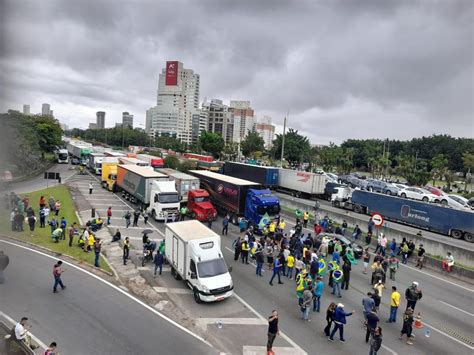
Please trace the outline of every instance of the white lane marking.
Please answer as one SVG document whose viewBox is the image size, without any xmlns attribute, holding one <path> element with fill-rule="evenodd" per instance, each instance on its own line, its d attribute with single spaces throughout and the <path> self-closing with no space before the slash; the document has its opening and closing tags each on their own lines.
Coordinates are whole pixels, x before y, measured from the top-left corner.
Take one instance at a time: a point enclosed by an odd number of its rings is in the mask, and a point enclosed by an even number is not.
<svg viewBox="0 0 474 355">
<path fill-rule="evenodd" d="M 266 349 L 268 349 L 264 346 L 254 346 L 244 345 L 242 351 L 242 355 L 252 355 L 263 354 L 267 353 Z M 275 346 L 272 348 L 275 354 L 284 355 L 300 355 L 304 354 L 299 351 L 295 351 L 295 349 L 291 347 L 275 347 Z"/>
<path fill-rule="evenodd" d="M 399 354 L 387 346 L 383 344 L 381 346 L 393 355 L 397 355 Z"/>
<path fill-rule="evenodd" d="M 250 310 L 260 319 L 264 322 L 266 323 L 267 321 L 268 320 L 259 313 L 249 304 L 243 299 L 234 292 L 234 297 L 235 297 L 244 305 Z M 301 354 L 307 354 L 304 350 L 289 337 L 283 332 L 280 332 L 281 337 L 284 339 L 295 348 L 299 351 L 301 351 Z"/>
<path fill-rule="evenodd" d="M 130 229 L 128 230 L 132 229 L 141 230 L 150 229 L 150 227 L 135 227 L 129 226 L 131 227 L 126 228 L 126 226 L 120 226 L 112 225 L 108 225 L 107 227 L 115 229 L 126 229 L 124 230 Z"/>
<path fill-rule="evenodd" d="M 121 204 L 104 203 L 98 203 L 92 202 L 90 203 L 94 206 L 103 206 L 120 207 L 126 207 L 125 205 Z M 114 210 L 114 208 L 111 209 Z M 104 210 L 106 209 L 105 207 Z M 89 200 L 88 202 L 90 202 Z"/>
<path fill-rule="evenodd" d="M 30 337 L 44 350 L 45 350 L 49 347 L 44 343 L 32 333 L 30 331 L 29 333 Z M 17 322 L 6 314 L 0 310 L 0 315 L 10 322 L 13 326 L 16 325 Z"/>
<path fill-rule="evenodd" d="M 187 294 L 192 295 L 193 293 L 193 291 L 189 289 L 177 288 L 158 287 L 153 287 L 154 290 L 159 293 L 164 293 L 183 294 Z"/>
<path fill-rule="evenodd" d="M 464 310 L 452 305 L 441 300 L 438 300 L 439 302 L 444 304 L 455 309 L 472 317 L 474 317 L 474 314 L 468 312 Z"/>
<path fill-rule="evenodd" d="M 84 273 L 92 277 L 115 290 L 120 293 L 139 304 L 171 324 L 175 326 L 181 330 L 197 339 L 214 349 L 213 345 L 197 334 L 194 333 L 188 329 L 158 311 L 152 307 L 148 305 L 139 299 L 133 296 L 120 288 L 90 272 L 79 267 L 67 261 L 62 260 L 64 264 L 74 268 L 79 271 Z M 36 250 L 4 240 L 0 240 L 0 243 L 4 243 L 30 251 L 46 257 L 56 261 L 59 259 L 57 258 Z"/>
<path fill-rule="evenodd" d="M 463 345 L 471 350 L 474 350 L 474 347 L 469 345 L 454 337 L 436 328 L 424 321 L 423 320 L 423 324 L 429 328 L 437 332 L 462 345 Z"/>
<path fill-rule="evenodd" d="M 434 275 L 423 271 L 417 268 L 416 268 L 400 263 L 399 265 L 407 268 L 421 273 L 439 280 L 450 284 L 461 288 L 472 293 L 473 291 L 474 293 L 474 289 L 469 288 L 458 284 L 440 277 Z M 308 228 L 302 228 L 309 231 L 313 233 L 314 235 L 314 230 L 312 230 Z M 371 252 L 372 256 L 373 255 L 375 254 Z M 295 225 L 293 224 L 289 224 L 293 226 Z M 285 215 L 285 216 L 289 217 L 286 215 Z"/>
</svg>

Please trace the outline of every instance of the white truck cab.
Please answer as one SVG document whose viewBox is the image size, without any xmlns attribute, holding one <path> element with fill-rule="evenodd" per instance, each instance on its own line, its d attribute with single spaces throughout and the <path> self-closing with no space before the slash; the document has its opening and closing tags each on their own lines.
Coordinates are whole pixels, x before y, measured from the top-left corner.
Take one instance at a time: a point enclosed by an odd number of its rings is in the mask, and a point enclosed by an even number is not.
<svg viewBox="0 0 474 355">
<path fill-rule="evenodd" d="M 150 203 L 149 212 L 152 218 L 158 221 L 165 221 L 169 218 L 174 214 L 178 216 L 180 205 L 180 197 L 176 189 L 175 182 L 173 181 L 161 181 L 155 180 L 152 184 L 150 199 Z"/>
<path fill-rule="evenodd" d="M 198 303 L 203 302 L 221 301 L 229 297 L 233 294 L 233 286 L 232 279 L 222 253 L 220 236 L 208 228 L 200 222 L 196 220 L 191 220 L 187 221 L 166 224 L 165 239 L 165 249 L 166 259 L 170 262 L 172 274 L 176 279 L 183 279 L 193 291 L 195 301 Z"/>
</svg>

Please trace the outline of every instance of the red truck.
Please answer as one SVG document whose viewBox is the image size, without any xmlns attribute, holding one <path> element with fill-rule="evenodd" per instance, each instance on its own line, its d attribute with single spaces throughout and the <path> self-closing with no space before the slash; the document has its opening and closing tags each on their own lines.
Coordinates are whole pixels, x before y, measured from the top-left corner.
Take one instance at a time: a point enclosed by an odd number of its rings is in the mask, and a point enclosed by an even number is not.
<svg viewBox="0 0 474 355">
<path fill-rule="evenodd" d="M 189 215 L 194 219 L 196 219 L 202 222 L 204 221 L 215 220 L 217 217 L 217 212 L 216 210 L 210 201 L 210 196 L 208 192 L 203 189 L 195 189 L 190 191 L 189 189 L 187 206 Z"/>
</svg>

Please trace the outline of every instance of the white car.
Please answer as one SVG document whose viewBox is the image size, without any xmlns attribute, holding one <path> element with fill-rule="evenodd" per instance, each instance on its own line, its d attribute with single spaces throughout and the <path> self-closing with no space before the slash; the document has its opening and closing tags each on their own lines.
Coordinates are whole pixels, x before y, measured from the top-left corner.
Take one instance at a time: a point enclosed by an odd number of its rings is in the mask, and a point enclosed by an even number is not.
<svg viewBox="0 0 474 355">
<path fill-rule="evenodd" d="M 399 196 L 403 198 L 407 198 L 419 200 L 426 202 L 439 202 L 439 196 L 435 195 L 428 191 L 421 188 L 415 187 L 406 187 L 408 188 L 401 189 L 398 194 Z"/>
<path fill-rule="evenodd" d="M 464 207 L 467 208 L 471 209 L 471 207 L 468 202 L 470 201 L 462 196 L 458 195 L 451 194 L 447 196 L 456 201 Z"/>
</svg>

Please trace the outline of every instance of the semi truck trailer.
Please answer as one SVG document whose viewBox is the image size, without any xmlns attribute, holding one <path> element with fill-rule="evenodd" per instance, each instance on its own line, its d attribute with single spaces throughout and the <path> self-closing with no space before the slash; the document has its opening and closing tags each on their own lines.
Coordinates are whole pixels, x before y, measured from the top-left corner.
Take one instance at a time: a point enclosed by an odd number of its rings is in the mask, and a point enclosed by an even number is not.
<svg viewBox="0 0 474 355">
<path fill-rule="evenodd" d="M 200 183 L 199 178 L 188 174 L 183 173 L 173 169 L 167 168 L 163 168 L 154 170 L 168 176 L 170 180 L 175 181 L 177 191 L 181 197 L 181 203 L 187 203 L 188 199 L 188 194 L 190 190 L 198 189 L 200 187 Z"/>
<path fill-rule="evenodd" d="M 110 191 L 115 192 L 117 191 L 116 180 L 117 182 L 117 167 L 119 164 L 119 159 L 114 157 L 107 156 L 102 159 L 101 183 L 102 187 Z"/>
<path fill-rule="evenodd" d="M 278 188 L 291 193 L 294 197 L 312 197 L 319 196 L 324 194 L 327 180 L 325 176 L 322 174 L 286 169 L 279 169 L 278 176 Z"/>
<path fill-rule="evenodd" d="M 260 166 L 256 165 L 247 164 L 236 162 L 225 162 L 223 169 L 223 174 L 237 178 L 244 179 L 254 182 L 258 183 L 263 186 L 268 187 L 275 187 L 278 185 L 279 169 L 275 167 Z"/>
</svg>

